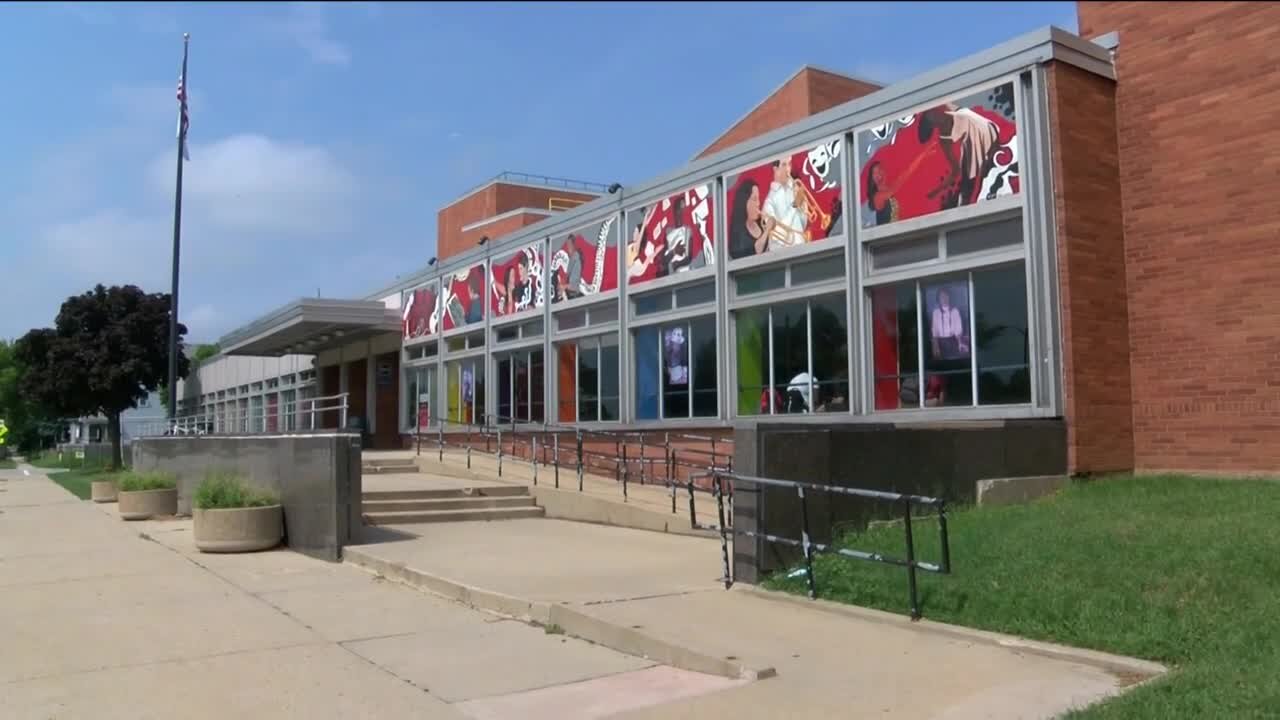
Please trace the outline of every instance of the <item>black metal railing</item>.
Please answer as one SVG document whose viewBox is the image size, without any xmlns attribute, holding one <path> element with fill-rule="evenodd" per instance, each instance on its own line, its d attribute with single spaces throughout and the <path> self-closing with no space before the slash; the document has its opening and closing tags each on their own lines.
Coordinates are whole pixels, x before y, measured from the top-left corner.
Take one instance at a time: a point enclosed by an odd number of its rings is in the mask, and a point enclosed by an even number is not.
<svg viewBox="0 0 1280 720">
<path fill-rule="evenodd" d="M 748 476 L 722 470 L 713 470 L 707 473 L 712 482 L 712 491 L 717 503 L 718 527 L 722 545 L 723 579 L 726 589 L 732 586 L 733 576 L 728 547 L 730 536 L 743 536 L 802 549 L 808 596 L 812 599 L 818 597 L 812 562 L 814 553 L 827 553 L 860 560 L 905 567 L 907 574 L 910 612 L 913 619 L 921 618 L 916 571 L 944 574 L 951 574 L 951 563 L 945 501 L 939 498 L 849 487 Z M 905 559 L 877 552 L 850 549 L 816 542 L 811 538 L 806 491 L 822 492 L 890 503 L 900 506 L 905 537 Z M 731 519 L 726 520 L 726 497 L 730 498 L 731 513 L 731 491 L 724 488 L 738 483 L 792 489 L 796 492 L 800 505 L 801 539 L 782 537 L 765 532 L 740 529 L 734 526 Z M 922 562 L 916 557 L 911 512 L 913 506 L 929 507 L 936 511 L 940 544 L 940 563 Z"/>
</svg>

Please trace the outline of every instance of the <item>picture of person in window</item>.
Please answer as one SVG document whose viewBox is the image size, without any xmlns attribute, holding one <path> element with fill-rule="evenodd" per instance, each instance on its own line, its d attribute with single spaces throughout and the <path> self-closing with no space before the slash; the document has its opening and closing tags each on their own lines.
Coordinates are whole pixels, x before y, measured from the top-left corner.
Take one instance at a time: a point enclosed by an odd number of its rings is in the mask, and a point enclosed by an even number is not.
<svg viewBox="0 0 1280 720">
<path fill-rule="evenodd" d="M 684 329 L 683 327 L 668 328 L 664 333 L 664 354 L 668 377 L 667 382 L 668 386 L 688 385 L 688 352 Z"/>
<path fill-rule="evenodd" d="M 936 288 L 931 306 L 931 340 L 933 357 L 942 360 L 966 360 L 969 356 L 969 339 L 965 325 L 967 306 L 963 311 L 953 303 L 952 292 L 956 291 L 958 300 L 965 301 L 963 286 L 952 285 Z"/>
<path fill-rule="evenodd" d="M 768 246 L 771 223 L 762 215 L 760 187 L 752 179 L 746 179 L 738 184 L 733 194 L 729 225 L 729 253 L 732 260 L 763 253 Z"/>
</svg>

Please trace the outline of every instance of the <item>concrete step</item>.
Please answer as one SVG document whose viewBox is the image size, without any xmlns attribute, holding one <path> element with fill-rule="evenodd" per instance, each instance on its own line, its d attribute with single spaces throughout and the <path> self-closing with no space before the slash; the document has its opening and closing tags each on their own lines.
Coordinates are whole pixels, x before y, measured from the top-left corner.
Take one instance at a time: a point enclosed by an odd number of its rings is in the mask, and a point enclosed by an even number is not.
<svg viewBox="0 0 1280 720">
<path fill-rule="evenodd" d="M 363 501 L 458 499 L 484 497 L 506 497 L 529 496 L 528 487 L 515 485 L 501 485 L 499 486 L 483 486 L 467 488 L 403 490 L 365 491 L 362 495 Z"/>
<path fill-rule="evenodd" d="M 365 513 L 438 511 L 489 508 L 531 507 L 535 504 L 532 496 L 525 496 L 458 498 L 416 499 L 406 500 L 372 500 L 364 499 L 362 505 Z"/>
<path fill-rule="evenodd" d="M 364 517 L 365 525 L 375 525 L 434 523 L 473 521 L 486 521 L 533 518 L 543 517 L 544 511 L 542 507 L 531 506 L 526 507 L 447 510 L 418 512 L 366 513 Z"/>
<path fill-rule="evenodd" d="M 362 464 L 362 473 L 367 474 L 410 473 L 417 473 L 418 469 L 417 465 L 411 461 L 390 461 L 386 462 L 367 463 Z"/>
</svg>

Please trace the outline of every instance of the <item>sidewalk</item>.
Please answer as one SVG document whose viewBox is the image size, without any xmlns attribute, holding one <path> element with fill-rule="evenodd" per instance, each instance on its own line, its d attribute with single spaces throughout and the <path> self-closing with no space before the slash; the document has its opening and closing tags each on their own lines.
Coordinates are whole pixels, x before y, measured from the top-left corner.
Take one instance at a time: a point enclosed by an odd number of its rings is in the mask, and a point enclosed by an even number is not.
<svg viewBox="0 0 1280 720">
<path fill-rule="evenodd" d="M 0 668 L 0 718 L 308 718 L 398 718 L 465 719 L 596 717 L 734 686 L 736 681 L 681 671 L 521 623 L 480 612 L 379 579 L 351 565 L 325 563 L 286 550 L 240 555 L 203 555 L 193 549 L 189 519 L 124 523 L 113 506 L 78 501 L 36 470 L 0 472 Z"/>
</svg>

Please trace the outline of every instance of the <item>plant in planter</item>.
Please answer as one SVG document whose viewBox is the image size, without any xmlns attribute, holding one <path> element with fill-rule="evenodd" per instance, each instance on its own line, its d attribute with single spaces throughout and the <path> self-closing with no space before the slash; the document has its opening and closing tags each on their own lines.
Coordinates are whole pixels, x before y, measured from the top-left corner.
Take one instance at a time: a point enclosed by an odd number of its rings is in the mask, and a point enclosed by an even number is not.
<svg viewBox="0 0 1280 720">
<path fill-rule="evenodd" d="M 171 474 L 155 472 L 150 473 L 134 472 L 126 472 L 119 475 L 116 479 L 118 509 L 122 518 L 126 520 L 143 520 L 154 516 L 177 515 L 177 500 L 176 477 Z"/>
<path fill-rule="evenodd" d="M 283 535 L 283 513 L 278 498 L 272 494 L 251 488 L 239 477 L 233 474 L 215 472 L 206 477 L 197 489 L 193 504 L 195 546 L 202 552 L 248 552 L 269 549 L 279 544 Z"/>
<path fill-rule="evenodd" d="M 106 473 L 93 477 L 90 484 L 91 491 L 90 496 L 91 500 L 96 503 L 113 503 L 117 501 L 117 490 L 116 479 L 117 475 L 112 473 Z"/>
</svg>

